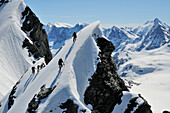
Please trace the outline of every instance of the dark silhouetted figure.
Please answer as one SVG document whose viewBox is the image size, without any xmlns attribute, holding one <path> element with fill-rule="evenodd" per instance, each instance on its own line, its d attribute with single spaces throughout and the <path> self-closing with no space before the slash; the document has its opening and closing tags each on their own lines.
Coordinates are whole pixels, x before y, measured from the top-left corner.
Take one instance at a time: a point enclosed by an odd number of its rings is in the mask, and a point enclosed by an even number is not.
<svg viewBox="0 0 170 113">
<path fill-rule="evenodd" d="M 75 42 L 77 38 L 77 35 L 75 31 L 72 36 L 73 36 L 73 42 Z"/>
<path fill-rule="evenodd" d="M 37 67 L 37 72 L 39 72 L 41 68 L 39 64 Z"/>
<path fill-rule="evenodd" d="M 32 73 L 35 74 L 35 67 L 32 67 Z"/>
<path fill-rule="evenodd" d="M 59 67 L 60 71 L 61 69 L 64 64 L 63 60 L 62 59 L 61 57 L 58 62 Z"/>
<path fill-rule="evenodd" d="M 43 62 L 41 65 L 41 69 L 45 67 L 45 64 Z"/>
</svg>

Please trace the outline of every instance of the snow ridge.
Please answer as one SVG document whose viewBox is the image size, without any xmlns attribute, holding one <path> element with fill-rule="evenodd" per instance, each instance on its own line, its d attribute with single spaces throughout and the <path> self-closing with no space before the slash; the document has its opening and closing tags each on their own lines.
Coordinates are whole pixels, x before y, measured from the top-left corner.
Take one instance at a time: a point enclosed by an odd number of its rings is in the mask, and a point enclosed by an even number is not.
<svg viewBox="0 0 170 113">
<path fill-rule="evenodd" d="M 55 112 L 62 112 L 63 110 L 58 107 L 61 103 L 63 103 L 68 99 L 72 99 L 75 103 L 79 105 L 79 111 L 82 109 L 86 109 L 87 113 L 91 111 L 84 105 L 83 101 L 83 93 L 88 84 L 88 79 L 95 70 L 96 68 L 96 62 L 98 53 L 98 49 L 95 43 L 95 41 L 91 34 L 95 33 L 101 35 L 102 35 L 102 31 L 101 31 L 99 26 L 101 22 L 96 22 L 91 24 L 77 33 L 78 38 L 77 39 L 75 43 L 73 43 L 72 39 L 68 40 L 67 40 L 65 45 L 62 49 L 52 60 L 44 69 L 40 70 L 40 72 L 33 74 L 32 73 L 30 68 L 27 72 L 20 81 L 21 82 L 17 85 L 17 89 L 15 94 L 17 103 L 14 103 L 14 104 L 9 111 L 9 112 L 13 113 L 14 111 L 18 113 L 22 113 L 26 111 L 27 110 L 27 106 L 30 101 L 30 100 L 35 96 L 33 95 L 38 93 L 42 85 L 46 84 L 47 87 L 53 87 L 54 85 L 58 85 L 57 86 L 54 91 L 50 94 L 48 98 L 41 102 L 37 110 L 39 112 L 44 112 L 52 110 L 55 110 Z M 58 68 L 59 70 L 57 63 L 59 58 L 63 58 L 65 63 L 64 67 L 59 72 Z M 82 67 L 79 65 L 84 65 L 83 67 L 76 71 L 77 67 Z M 27 86 L 24 89 L 23 86 Z M 35 66 L 38 65 L 36 62 Z M 4 108 L 3 113 L 6 109 Z M 33 86 L 37 86 L 38 87 L 33 87 Z M 88 50 L 91 49 L 90 51 Z M 83 76 L 84 78 L 81 77 Z"/>
</svg>

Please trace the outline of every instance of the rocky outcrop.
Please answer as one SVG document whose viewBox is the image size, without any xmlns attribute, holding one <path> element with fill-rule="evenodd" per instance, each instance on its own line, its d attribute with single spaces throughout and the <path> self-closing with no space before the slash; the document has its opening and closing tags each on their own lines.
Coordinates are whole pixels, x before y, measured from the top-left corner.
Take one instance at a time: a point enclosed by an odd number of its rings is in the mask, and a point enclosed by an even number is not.
<svg viewBox="0 0 170 113">
<path fill-rule="evenodd" d="M 163 111 L 163 113 L 170 113 L 169 111 Z"/>
<path fill-rule="evenodd" d="M 62 103 L 59 107 L 62 109 L 66 109 L 66 110 L 62 112 L 64 113 L 78 113 L 78 110 L 79 106 L 72 101 L 74 100 L 69 99 L 64 103 Z M 84 111 L 85 110 L 81 111 L 84 112 Z"/>
<path fill-rule="evenodd" d="M 56 84 L 53 88 L 45 88 L 45 85 L 44 85 L 39 89 L 41 89 L 37 96 L 39 100 L 46 98 L 48 95 L 52 93 L 52 91 L 56 88 Z"/>
<path fill-rule="evenodd" d="M 100 57 L 100 60 L 97 66 L 96 72 L 92 75 L 92 79 L 89 79 L 90 83 L 90 84 L 86 90 L 84 96 L 84 101 L 86 105 L 91 104 L 93 108 L 92 111 L 92 113 L 111 113 L 114 109 L 115 105 L 117 105 L 121 104 L 122 101 L 121 98 L 123 95 L 123 91 L 128 91 L 128 89 L 125 85 L 124 81 L 120 78 L 116 71 L 117 70 L 116 65 L 114 61 L 111 56 L 112 53 L 115 49 L 114 45 L 111 42 L 104 38 L 98 38 L 97 40 L 97 44 L 99 47 L 100 51 L 98 56 Z M 135 102 L 138 97 L 137 97 L 133 99 L 132 99 L 128 108 L 126 113 L 130 113 L 133 109 L 135 107 L 138 105 L 138 109 L 134 112 L 137 113 L 141 113 L 142 109 L 146 111 L 146 113 L 152 113 L 150 109 L 150 107 L 148 103 L 141 97 L 139 98 L 142 98 L 144 102 L 141 106 L 136 103 Z"/>
<path fill-rule="evenodd" d="M 31 10 L 29 7 L 26 7 L 24 12 L 22 12 L 22 17 L 21 19 L 23 20 L 22 27 L 21 29 L 27 34 L 29 38 L 33 43 L 33 44 L 28 41 L 30 40 L 26 39 L 25 39 L 23 43 L 23 47 L 27 47 L 28 51 L 31 53 L 32 53 L 33 56 L 38 59 L 39 58 L 44 57 L 45 59 L 46 64 L 48 64 L 52 58 L 52 55 L 50 49 L 49 51 L 48 37 L 46 33 L 45 29 L 41 28 L 43 27 L 43 25 L 36 16 Z"/>
<path fill-rule="evenodd" d="M 11 108 L 14 103 L 14 99 L 17 97 L 13 94 L 15 94 L 17 87 L 17 86 L 20 82 L 20 80 L 19 80 L 12 89 L 12 91 L 10 93 L 8 100 L 8 110 Z"/>
<path fill-rule="evenodd" d="M 27 111 L 30 113 L 36 113 L 37 107 L 38 109 L 40 102 L 41 104 L 41 100 L 46 98 L 47 96 L 48 98 L 48 94 L 49 96 L 56 87 L 55 85 L 53 88 L 45 88 L 45 85 L 43 85 L 40 89 L 40 91 L 37 96 L 37 94 L 34 95 L 33 99 L 29 102 Z"/>
<path fill-rule="evenodd" d="M 90 85 L 86 90 L 84 96 L 85 105 L 86 104 L 91 104 L 93 107 L 93 112 L 105 113 L 110 113 L 113 111 L 114 107 L 117 103 L 121 103 L 122 91 L 128 91 L 128 90 L 123 81 L 118 75 L 116 71 L 116 66 L 114 61 L 111 56 L 112 51 L 116 50 L 115 49 L 114 45 L 109 41 L 104 38 L 98 38 L 97 40 L 97 44 L 102 52 L 99 53 L 100 61 L 97 65 L 97 69 L 96 71 L 93 75 L 91 80 L 90 81 Z"/>
<path fill-rule="evenodd" d="M 8 0 L 0 0 L 0 8 L 4 3 L 8 3 L 10 1 Z"/>
<path fill-rule="evenodd" d="M 36 109 L 37 109 L 41 101 L 40 100 L 36 100 L 36 96 L 38 95 L 34 95 L 33 99 L 32 99 L 28 105 L 28 107 L 27 111 L 30 113 L 36 113 Z"/>
<path fill-rule="evenodd" d="M 139 113 L 152 113 L 151 108 L 150 110 L 151 107 L 143 97 L 139 94 L 138 96 L 133 98 L 130 100 L 128 105 L 126 106 L 128 106 L 126 110 L 125 109 L 124 113 L 132 113 L 130 112 Z M 141 104 L 140 102 L 139 104 L 137 100 L 140 99 L 144 102 Z M 134 109 L 137 108 L 136 110 Z"/>
</svg>

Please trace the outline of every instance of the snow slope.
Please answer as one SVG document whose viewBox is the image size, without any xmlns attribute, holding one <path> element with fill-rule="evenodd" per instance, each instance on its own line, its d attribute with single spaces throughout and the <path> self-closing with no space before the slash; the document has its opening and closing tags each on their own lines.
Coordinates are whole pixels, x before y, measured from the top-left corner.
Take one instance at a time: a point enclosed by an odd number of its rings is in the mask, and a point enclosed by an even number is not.
<svg viewBox="0 0 170 113">
<path fill-rule="evenodd" d="M 24 9 L 26 5 L 23 2 L 23 0 L 12 0 L 12 1 L 8 3 L 4 6 L 2 8 L 0 11 L 0 99 L 9 92 L 9 91 L 23 74 L 25 73 L 30 66 L 30 64 L 31 58 L 28 58 L 28 54 L 26 50 L 24 49 L 22 49 L 22 45 L 23 41 L 27 36 L 21 30 L 21 13 Z"/>
<path fill-rule="evenodd" d="M 38 113 L 43 112 L 48 112 L 51 110 L 58 113 L 62 112 L 63 110 L 58 107 L 62 103 L 66 102 L 67 99 L 72 99 L 75 103 L 79 105 L 79 113 L 81 109 L 86 109 L 87 112 L 90 113 L 90 110 L 84 105 L 83 98 L 83 94 L 85 90 L 89 83 L 88 82 L 88 78 L 93 74 L 96 69 L 98 51 L 99 51 L 94 39 L 92 36 L 93 33 L 99 34 L 100 36 L 102 35 L 102 31 L 100 29 L 100 22 L 96 22 L 89 25 L 77 33 L 78 37 L 75 43 L 73 43 L 72 39 L 67 40 L 65 44 L 61 50 L 52 60 L 48 65 L 39 72 L 33 75 L 29 69 L 26 74 L 21 78 L 20 82 L 17 86 L 16 93 L 15 92 L 16 99 L 14 99 L 14 104 L 10 110 L 9 109 L 9 113 L 15 113 L 13 112 L 21 113 L 26 112 L 29 103 L 33 97 L 33 96 L 39 92 L 41 86 L 45 84 L 46 84 L 47 87 L 53 87 L 54 85 L 58 85 L 57 86 L 53 92 L 45 99 L 41 102 L 37 110 Z M 63 58 L 65 64 L 63 68 L 59 72 L 58 61 L 59 58 Z M 2 103 L 4 106 L 1 107 L 1 112 L 7 112 L 7 107 L 3 104 L 8 102 L 4 99 Z"/>
</svg>

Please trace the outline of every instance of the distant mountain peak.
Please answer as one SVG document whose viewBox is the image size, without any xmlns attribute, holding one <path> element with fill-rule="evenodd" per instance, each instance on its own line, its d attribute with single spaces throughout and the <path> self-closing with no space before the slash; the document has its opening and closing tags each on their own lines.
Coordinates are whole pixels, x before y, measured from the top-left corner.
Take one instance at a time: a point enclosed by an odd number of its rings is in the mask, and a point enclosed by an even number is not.
<svg viewBox="0 0 170 113">
<path fill-rule="evenodd" d="M 143 24 L 145 25 L 152 24 L 154 22 L 152 21 L 147 21 L 147 22 Z"/>
<path fill-rule="evenodd" d="M 117 26 L 113 26 L 112 29 L 113 30 L 120 30 Z"/>
<path fill-rule="evenodd" d="M 74 26 L 87 26 L 89 24 L 85 23 L 79 23 L 81 22 L 78 23 Z"/>
<path fill-rule="evenodd" d="M 53 25 L 57 27 L 66 27 L 70 28 L 74 26 L 73 25 L 66 23 L 54 23 Z"/>
<path fill-rule="evenodd" d="M 161 23 L 162 25 L 162 22 L 157 18 L 154 19 L 154 24 Z"/>
<path fill-rule="evenodd" d="M 157 18 L 153 19 L 155 20 L 147 21 L 144 25 L 156 24 L 160 23 L 161 24 L 163 23 Z"/>
</svg>

